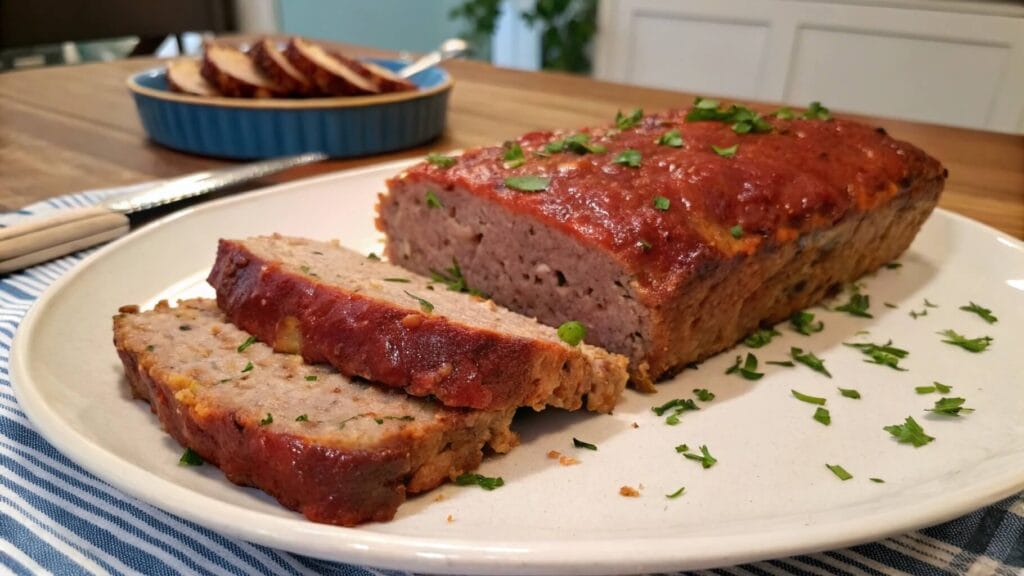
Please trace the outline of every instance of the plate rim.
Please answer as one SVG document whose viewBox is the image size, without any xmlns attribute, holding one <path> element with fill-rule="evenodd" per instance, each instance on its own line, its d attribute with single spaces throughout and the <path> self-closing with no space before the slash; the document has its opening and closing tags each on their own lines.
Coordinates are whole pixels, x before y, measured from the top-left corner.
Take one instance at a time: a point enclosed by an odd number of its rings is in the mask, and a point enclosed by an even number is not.
<svg viewBox="0 0 1024 576">
<path fill-rule="evenodd" d="M 91 254 L 45 289 L 19 324 L 10 349 L 10 378 L 14 396 L 36 430 L 54 447 L 85 470 L 132 497 L 230 537 L 329 560 L 388 569 L 477 574 L 543 573 L 555 570 L 579 574 L 601 574 L 707 568 L 842 548 L 886 538 L 949 520 L 1024 490 L 1024 475 L 1010 470 L 972 482 L 966 489 L 930 496 L 910 507 L 864 515 L 765 537 L 765 533 L 749 532 L 725 536 L 659 536 L 617 540 L 617 547 L 604 538 L 574 541 L 568 555 L 565 545 L 554 541 L 492 541 L 485 543 L 457 539 L 389 534 L 313 523 L 297 515 L 293 518 L 277 518 L 267 527 L 266 515 L 203 494 L 162 478 L 78 435 L 40 396 L 31 382 L 29 360 L 24 343 L 31 340 L 52 299 L 106 255 L 180 219 L 228 205 L 258 201 L 264 197 L 331 180 L 351 178 L 372 172 L 399 171 L 420 159 L 403 159 L 319 175 L 223 198 L 181 210 L 154 221 Z M 939 208 L 934 212 L 963 226 L 975 227 L 1015 249 L 1024 251 L 1024 241 L 970 218 Z M 281 532 L 293 534 L 289 542 L 280 541 Z"/>
</svg>

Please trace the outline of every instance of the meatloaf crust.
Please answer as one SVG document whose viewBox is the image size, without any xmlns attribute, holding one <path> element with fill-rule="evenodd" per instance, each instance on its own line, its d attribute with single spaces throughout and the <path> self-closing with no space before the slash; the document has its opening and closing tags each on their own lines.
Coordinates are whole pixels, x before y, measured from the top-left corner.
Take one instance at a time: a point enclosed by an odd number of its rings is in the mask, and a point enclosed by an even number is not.
<svg viewBox="0 0 1024 576">
<path fill-rule="evenodd" d="M 762 118 L 750 133 L 732 122 L 687 121 L 688 109 L 621 121 L 619 125 L 572 132 L 533 132 L 505 145 L 468 150 L 451 162 L 422 162 L 391 179 L 378 207 L 378 226 L 387 236 L 386 256 L 399 265 L 421 273 L 457 257 L 467 281 L 490 295 L 500 304 L 551 325 L 577 319 L 590 326 L 592 342 L 630 357 L 633 382 L 643 385 L 729 347 L 761 324 L 771 324 L 823 299 L 835 287 L 875 269 L 904 252 L 936 204 L 947 174 L 940 163 L 914 146 L 889 137 L 883 130 L 841 119 Z M 518 176 L 542 176 L 543 191 L 523 192 L 505 179 Z M 517 162 L 516 146 L 524 152 Z"/>
<path fill-rule="evenodd" d="M 506 452 L 518 442 L 509 428 L 514 410 L 484 412 L 442 408 L 434 403 L 352 382 L 326 366 L 306 366 L 299 356 L 277 353 L 262 344 L 248 342 L 249 335 L 228 323 L 213 301 L 199 299 L 180 302 L 175 309 L 162 302 L 152 311 L 139 313 L 137 307 L 125 307 L 114 319 L 114 341 L 134 396 L 148 401 L 167 433 L 222 470 L 231 482 L 261 489 L 313 521 L 350 526 L 366 521 L 389 521 L 408 494 L 426 491 L 479 465 L 485 446 L 496 452 Z"/>
<path fill-rule="evenodd" d="M 588 410 L 611 412 L 627 381 L 626 359 L 589 345 L 570 346 L 560 340 L 555 330 L 471 295 L 447 290 L 444 285 L 331 243 L 277 236 L 220 241 L 216 262 L 207 280 L 216 290 L 218 304 L 231 321 L 280 351 L 299 353 L 309 362 L 328 362 L 346 375 L 362 377 L 384 387 L 398 387 L 415 396 L 430 395 L 447 406 L 492 410 L 523 406 L 539 409 L 550 406 L 574 410 L 586 403 Z"/>
</svg>

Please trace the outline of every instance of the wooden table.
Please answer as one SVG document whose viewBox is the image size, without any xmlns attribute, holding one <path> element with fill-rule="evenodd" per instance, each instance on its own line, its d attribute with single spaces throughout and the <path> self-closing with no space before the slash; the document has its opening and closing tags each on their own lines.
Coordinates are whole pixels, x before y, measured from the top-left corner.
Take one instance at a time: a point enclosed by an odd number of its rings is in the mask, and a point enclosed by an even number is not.
<svg viewBox="0 0 1024 576">
<path fill-rule="evenodd" d="M 124 81 L 129 74 L 159 64 L 154 59 L 134 59 L 125 61 L 23 71 L 0 74 L 0 210 L 10 210 L 52 196 L 91 188 L 108 187 L 181 174 L 224 164 L 219 161 L 166 150 L 146 140 Z M 423 155 L 429 150 L 461 148 L 498 142 L 529 130 L 608 123 L 618 110 L 642 106 L 646 111 L 685 106 L 693 100 L 691 95 L 619 85 L 560 74 L 523 72 L 496 68 L 481 63 L 465 61 L 446 64 L 456 80 L 446 135 L 426 147 L 373 158 L 330 162 L 280 175 L 278 181 L 385 160 Z M 898 138 L 908 140 L 938 157 L 951 172 L 941 205 L 1024 239 L 1024 137 L 892 120 L 868 119 Z M 357 54 L 371 52 L 348 49 Z"/>
</svg>

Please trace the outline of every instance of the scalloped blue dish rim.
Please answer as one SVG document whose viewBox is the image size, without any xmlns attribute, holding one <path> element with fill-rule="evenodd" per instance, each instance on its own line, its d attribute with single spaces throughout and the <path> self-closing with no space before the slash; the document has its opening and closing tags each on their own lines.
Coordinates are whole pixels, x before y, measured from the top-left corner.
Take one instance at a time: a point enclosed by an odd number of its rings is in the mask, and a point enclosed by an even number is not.
<svg viewBox="0 0 1024 576">
<path fill-rule="evenodd" d="M 454 83 L 449 74 L 440 67 L 431 68 L 411 77 L 420 90 L 370 96 L 291 99 L 255 99 L 195 96 L 169 91 L 164 66 L 134 74 L 126 80 L 144 129 L 151 140 L 168 148 L 201 155 L 235 159 L 258 159 L 313 152 L 323 152 L 334 158 L 365 156 L 406 149 L 424 144 L 440 136 L 445 128 L 448 98 Z M 399 69 L 408 63 L 400 59 L 366 59 L 391 70 Z"/>
</svg>

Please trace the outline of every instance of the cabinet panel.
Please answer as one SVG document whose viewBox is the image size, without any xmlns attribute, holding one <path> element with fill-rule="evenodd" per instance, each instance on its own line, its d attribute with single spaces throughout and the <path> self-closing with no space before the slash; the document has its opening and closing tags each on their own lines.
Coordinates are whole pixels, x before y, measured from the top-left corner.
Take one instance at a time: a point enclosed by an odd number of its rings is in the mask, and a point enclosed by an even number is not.
<svg viewBox="0 0 1024 576">
<path fill-rule="evenodd" d="M 863 111 L 884 111 L 889 115 L 967 126 L 984 126 L 1008 64 L 1011 48 L 1006 45 L 991 45 L 944 39 L 883 34 L 867 31 L 807 27 L 798 29 L 793 61 L 784 98 L 792 103 L 819 99 L 836 108 Z"/>
<path fill-rule="evenodd" d="M 630 33 L 632 40 L 628 78 L 630 82 L 652 86 L 741 97 L 756 92 L 769 32 L 767 23 L 757 23 L 711 20 L 673 14 L 651 13 L 634 14 Z"/>
</svg>

